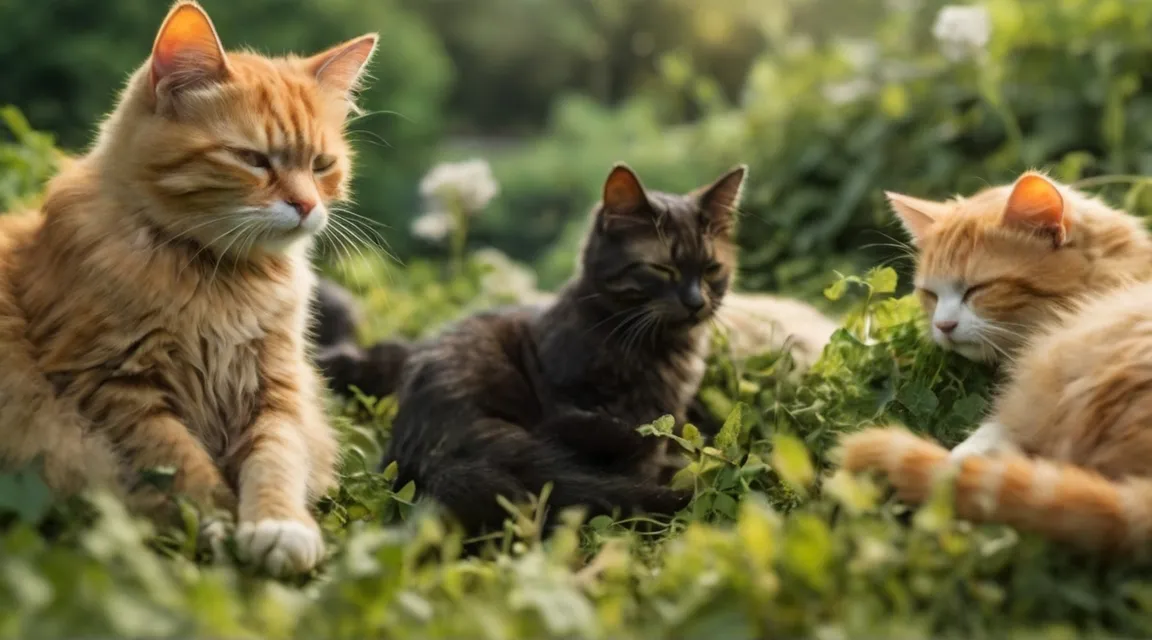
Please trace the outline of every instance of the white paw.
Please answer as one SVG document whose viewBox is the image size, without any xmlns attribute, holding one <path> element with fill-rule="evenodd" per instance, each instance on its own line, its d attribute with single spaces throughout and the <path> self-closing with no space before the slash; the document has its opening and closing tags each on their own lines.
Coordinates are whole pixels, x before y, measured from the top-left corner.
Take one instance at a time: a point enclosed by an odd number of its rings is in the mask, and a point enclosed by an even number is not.
<svg viewBox="0 0 1152 640">
<path fill-rule="evenodd" d="M 294 520 L 265 519 L 254 523 L 248 522 L 241 524 L 236 534 L 237 551 L 242 561 L 261 565 L 273 576 L 282 576 L 305 573 L 315 567 L 324 555 L 323 539 L 318 529 L 312 524 Z"/>
<path fill-rule="evenodd" d="M 228 533 L 228 526 L 224 521 L 213 518 L 209 518 L 201 522 L 198 538 L 198 546 L 211 552 L 213 559 L 217 562 L 226 557 L 225 552 L 225 544 Z"/>
<path fill-rule="evenodd" d="M 982 425 L 950 452 L 950 459 L 954 462 L 959 462 L 968 457 L 975 456 L 984 456 L 996 454 L 1010 448 L 1010 444 L 1006 439 L 1003 427 L 996 423 L 990 422 Z"/>
</svg>

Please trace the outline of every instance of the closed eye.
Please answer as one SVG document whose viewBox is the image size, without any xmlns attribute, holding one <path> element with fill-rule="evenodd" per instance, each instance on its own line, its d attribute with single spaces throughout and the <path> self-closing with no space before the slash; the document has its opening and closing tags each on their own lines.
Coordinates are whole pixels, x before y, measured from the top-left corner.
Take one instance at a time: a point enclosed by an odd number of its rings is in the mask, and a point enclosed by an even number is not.
<svg viewBox="0 0 1152 640">
<path fill-rule="evenodd" d="M 970 286 L 964 292 L 962 300 L 966 303 L 972 295 L 988 287 L 994 283 L 994 280 L 985 282 Z"/>
<path fill-rule="evenodd" d="M 927 289 L 921 287 L 917 290 L 923 295 L 934 301 L 938 300 L 938 295 L 934 291 Z"/>
<path fill-rule="evenodd" d="M 332 169 L 336 163 L 336 157 L 326 154 L 320 154 L 313 160 L 312 167 L 312 171 L 315 173 L 324 173 Z"/>
<path fill-rule="evenodd" d="M 661 278 L 669 281 L 677 279 L 679 275 L 677 271 L 673 268 L 665 265 L 654 263 L 646 263 L 645 266 L 648 270 Z"/>
<path fill-rule="evenodd" d="M 231 149 L 231 152 L 238 158 L 249 166 L 260 169 L 269 170 L 272 168 L 271 160 L 268 155 L 258 151 L 250 149 Z"/>
<path fill-rule="evenodd" d="M 713 277 L 720 273 L 722 266 L 719 262 L 712 261 L 706 266 L 704 272 L 706 276 Z"/>
</svg>

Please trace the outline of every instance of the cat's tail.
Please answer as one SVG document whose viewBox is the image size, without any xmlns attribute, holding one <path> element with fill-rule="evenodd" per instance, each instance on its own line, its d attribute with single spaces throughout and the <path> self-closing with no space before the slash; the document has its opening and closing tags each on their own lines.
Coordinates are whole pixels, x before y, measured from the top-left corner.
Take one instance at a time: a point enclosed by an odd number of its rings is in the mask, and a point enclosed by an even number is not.
<svg viewBox="0 0 1152 640">
<path fill-rule="evenodd" d="M 316 356 L 317 364 L 336 392 L 346 394 L 351 386 L 355 386 L 366 395 L 383 398 L 395 392 L 399 387 L 404 368 L 413 350 L 413 344 L 402 341 L 383 341 L 363 349 L 348 341 L 321 349 Z"/>
<path fill-rule="evenodd" d="M 921 503 L 929 497 L 934 479 L 943 473 L 954 472 L 955 512 L 960 517 L 972 521 L 1002 523 L 1090 550 L 1127 551 L 1136 549 L 1152 538 L 1152 481 L 1139 479 L 1113 481 L 1089 470 L 1066 463 L 1023 457 L 1017 454 L 1002 454 L 992 457 L 971 456 L 955 463 L 950 461 L 949 450 L 900 428 L 875 428 L 848 435 L 842 441 L 842 465 L 849 471 L 879 470 L 886 474 L 902 499 L 911 503 Z"/>
</svg>

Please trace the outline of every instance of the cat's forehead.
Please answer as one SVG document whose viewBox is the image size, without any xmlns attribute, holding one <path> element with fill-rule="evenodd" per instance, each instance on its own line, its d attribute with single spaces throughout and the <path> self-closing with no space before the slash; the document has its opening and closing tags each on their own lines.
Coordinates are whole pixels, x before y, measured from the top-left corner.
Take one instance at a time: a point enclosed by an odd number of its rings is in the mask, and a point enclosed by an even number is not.
<svg viewBox="0 0 1152 640">
<path fill-rule="evenodd" d="M 228 58 L 232 77 L 218 97 L 214 112 L 216 127 L 221 136 L 241 138 L 235 144 L 245 144 L 274 152 L 296 153 L 306 158 L 321 152 L 339 139 L 346 111 L 346 105 L 319 90 L 317 83 L 296 60 L 289 58 L 267 58 L 251 54 L 235 53 Z"/>
<path fill-rule="evenodd" d="M 1003 227 L 993 219 L 977 215 L 955 216 L 945 224 L 941 224 L 923 243 L 918 257 L 917 280 L 965 282 L 969 283 L 1001 276 L 1005 274 L 1026 272 L 1048 263 L 1052 254 L 1050 246 Z"/>
<path fill-rule="evenodd" d="M 656 223 L 630 238 L 627 249 L 641 260 L 652 262 L 685 262 L 715 259 L 718 253 L 723 253 L 722 243 L 709 233 L 698 205 L 694 198 L 650 191 L 648 198 Z"/>
</svg>

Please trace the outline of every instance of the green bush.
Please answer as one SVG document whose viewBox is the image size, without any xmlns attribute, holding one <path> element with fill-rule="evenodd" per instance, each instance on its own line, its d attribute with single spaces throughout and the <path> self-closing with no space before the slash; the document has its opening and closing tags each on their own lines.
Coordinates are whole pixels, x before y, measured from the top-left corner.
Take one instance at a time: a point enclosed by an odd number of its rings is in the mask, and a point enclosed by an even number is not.
<svg viewBox="0 0 1152 640">
<path fill-rule="evenodd" d="M 32 129 L 19 110 L 11 106 L 0 107 L 0 121 L 4 125 L 0 130 L 0 214 L 27 204 L 28 200 L 40 192 L 46 182 L 55 171 L 62 155 L 56 150 L 52 136 Z"/>
<path fill-rule="evenodd" d="M 792 28 L 786 3 L 777 3 L 768 39 L 773 45 L 751 72 L 740 106 L 728 107 L 706 89 L 709 79 L 695 76 L 688 61 L 671 57 L 665 67 L 668 84 L 697 86 L 707 115 L 695 124 L 671 127 L 660 121 L 654 100 L 641 96 L 620 111 L 606 112 L 576 98 L 560 105 L 546 138 L 495 158 L 495 171 L 504 188 L 482 238 L 528 260 L 535 247 L 559 237 L 591 204 L 611 162 L 622 159 L 634 164 L 652 186 L 671 190 L 689 188 L 738 161 L 751 164 L 750 182 L 743 208 L 744 286 L 818 291 L 830 269 L 847 259 L 857 267 L 894 257 L 897 250 L 871 247 L 902 237 L 883 204 L 883 189 L 941 198 L 1010 180 L 1025 169 L 1040 166 L 1066 182 L 1109 175 L 1147 175 L 1152 169 L 1152 92 L 1147 87 L 1152 4 L 1119 0 L 996 0 L 986 3 L 993 18 L 992 40 L 983 54 L 953 62 L 941 54 L 930 32 L 939 2 L 891 2 L 870 46 L 811 38 Z M 1136 191 L 1126 204 L 1139 213 L 1148 211 L 1148 194 Z M 1105 192 L 1114 197 L 1128 192 L 1126 183 Z M 546 256 L 543 265 L 571 264 Z M 573 249 L 567 244 L 556 249 L 567 256 Z"/>
</svg>

